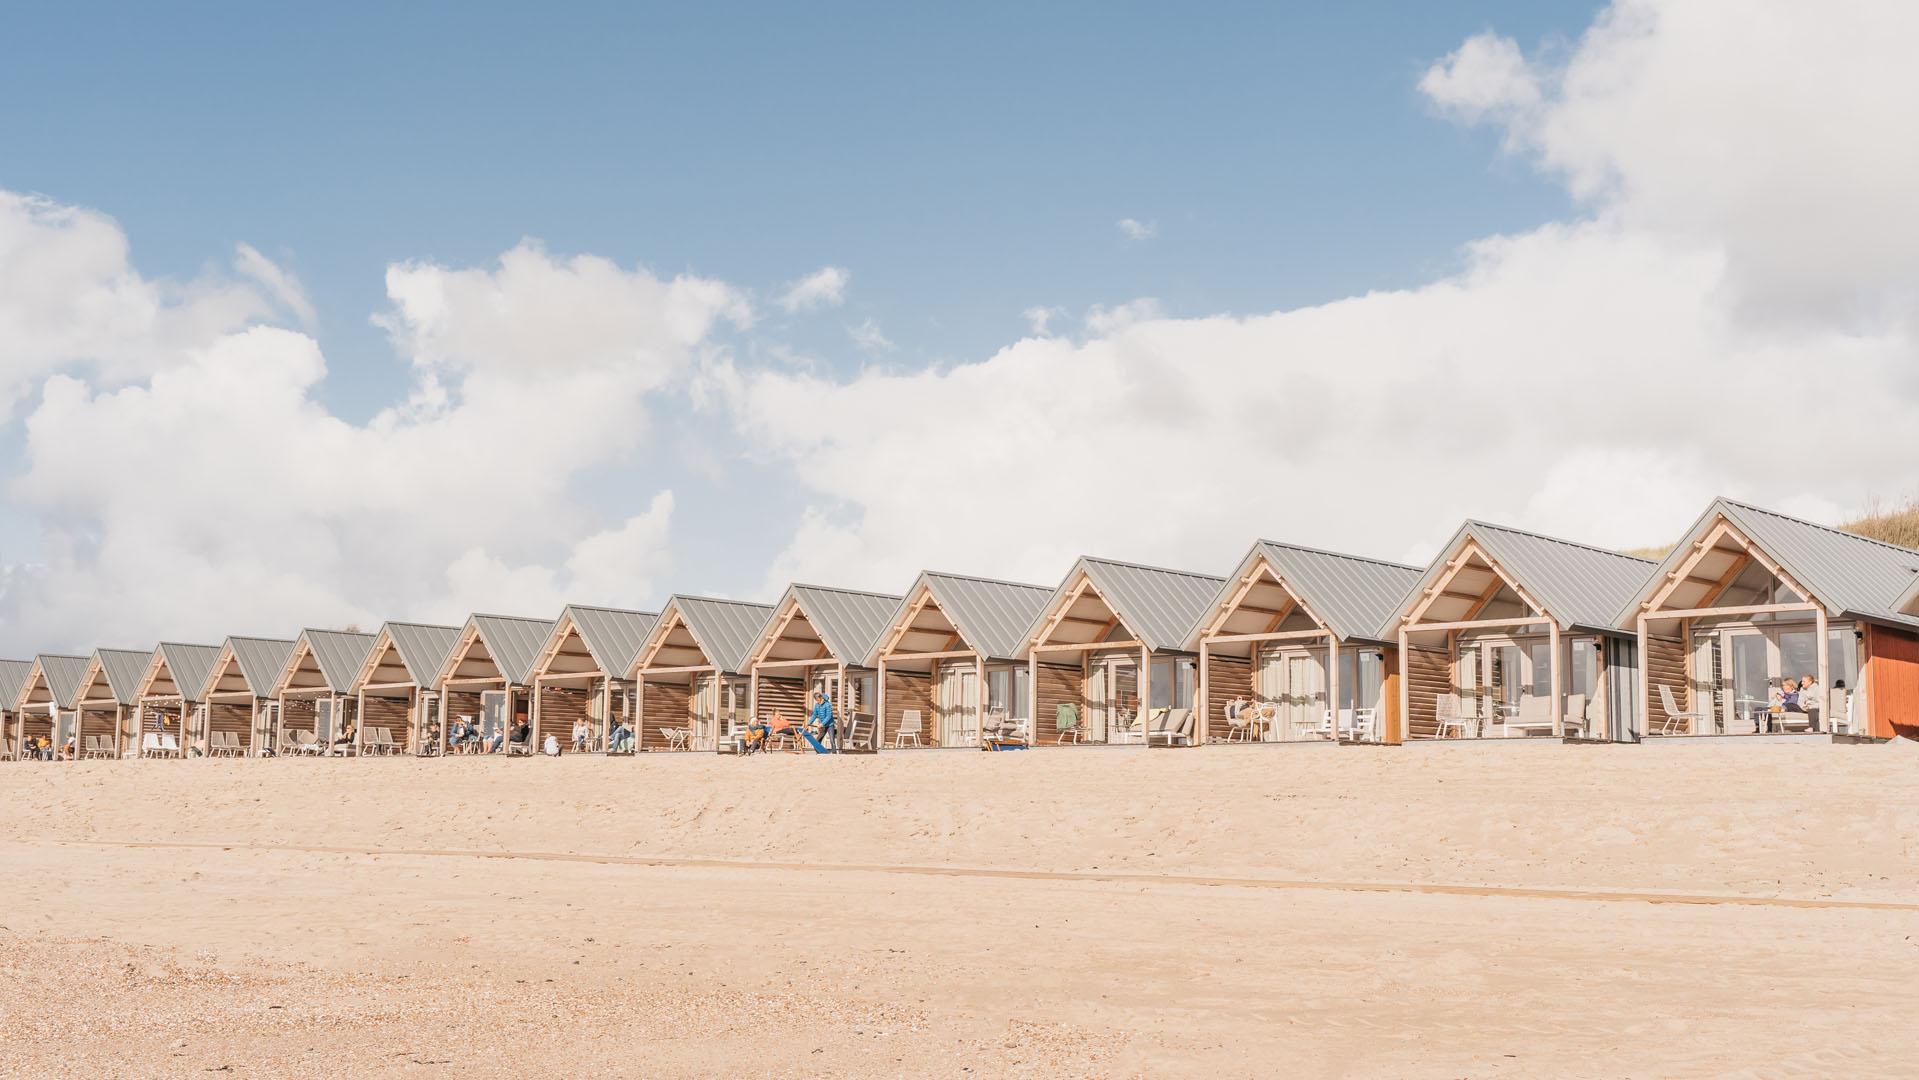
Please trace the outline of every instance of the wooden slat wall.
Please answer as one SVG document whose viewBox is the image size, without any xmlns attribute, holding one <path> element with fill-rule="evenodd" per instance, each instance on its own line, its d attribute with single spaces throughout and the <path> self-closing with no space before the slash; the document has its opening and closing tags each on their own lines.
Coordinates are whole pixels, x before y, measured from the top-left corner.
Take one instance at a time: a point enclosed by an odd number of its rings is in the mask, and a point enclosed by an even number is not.
<svg viewBox="0 0 1919 1080">
<path fill-rule="evenodd" d="M 1069 702 L 1079 708 L 1081 728 L 1085 728 L 1084 672 L 1079 662 L 1070 665 L 1041 663 L 1038 668 L 1033 690 L 1035 701 L 1034 742 L 1052 744 L 1058 736 L 1056 719 L 1058 706 Z"/>
<path fill-rule="evenodd" d="M 665 750 L 670 746 L 663 730 L 670 728 L 689 729 L 691 721 L 692 693 L 691 685 L 647 682 L 642 701 L 643 714 L 642 723 L 638 730 L 639 748 L 644 751 Z M 761 688 L 763 695 L 768 685 L 763 680 Z"/>
<path fill-rule="evenodd" d="M 1226 703 L 1239 696 L 1251 697 L 1253 668 L 1250 658 L 1216 655 L 1208 656 L 1207 669 L 1208 699 L 1205 713 L 1206 737 L 1210 742 L 1224 739 L 1232 731 L 1224 716 Z"/>
<path fill-rule="evenodd" d="M 300 730 L 311 732 L 315 731 L 316 702 L 314 698 L 284 698 L 282 704 L 282 726 L 285 731 L 290 732 Z"/>
<path fill-rule="evenodd" d="M 1868 630 L 1867 691 L 1869 695 L 1868 714 L 1871 735 L 1886 738 L 1898 736 L 1919 739 L 1919 635 L 1872 625 Z"/>
<path fill-rule="evenodd" d="M 921 718 L 920 743 L 925 746 L 938 745 L 939 726 L 933 699 L 933 680 L 930 674 L 889 670 L 887 674 L 886 700 L 888 717 L 884 726 L 887 746 L 891 747 L 906 709 L 918 709 Z"/>
<path fill-rule="evenodd" d="M 238 735 L 241 746 L 250 752 L 252 748 L 252 712 L 250 703 L 214 702 L 208 704 L 208 732 L 223 732 Z"/>
<path fill-rule="evenodd" d="M 119 734 L 119 714 L 117 709 L 90 709 L 81 710 L 78 728 L 78 749 L 84 750 L 86 738 L 90 736 L 101 736 L 113 741 Z"/>
<path fill-rule="evenodd" d="M 378 727 L 387 729 L 393 742 L 397 744 L 404 750 L 410 751 L 412 737 L 409 699 L 369 696 L 365 697 L 365 713 L 362 726 L 368 729 Z M 362 732 L 363 745 L 371 745 L 370 732 Z"/>
<path fill-rule="evenodd" d="M 1703 676 L 1698 683 L 1689 682 L 1686 644 L 1679 638 L 1648 635 L 1647 655 L 1642 658 L 1642 677 L 1647 680 L 1648 715 L 1644 731 L 1659 732 L 1669 717 L 1658 688 L 1663 685 L 1671 688 L 1676 702 L 1682 709 L 1689 707 L 1689 700 L 1697 701 L 1701 709 L 1711 709 L 1716 699 L 1715 690 Z M 1688 699 L 1688 689 L 1694 692 Z"/>
<path fill-rule="evenodd" d="M 552 686 L 545 686 L 540 689 L 539 719 L 534 731 L 534 742 L 536 749 L 544 746 L 545 737 L 550 734 L 559 741 L 563 751 L 570 751 L 572 746 L 572 730 L 575 722 L 586 716 L 590 692 L 582 689 Z"/>
<path fill-rule="evenodd" d="M 758 681 L 757 709 L 759 718 L 767 720 L 776 709 L 782 712 L 786 719 L 796 724 L 804 723 L 806 717 L 809 683 L 806 679 L 769 677 L 762 675 Z"/>
<path fill-rule="evenodd" d="M 1436 709 L 1438 696 L 1457 692 L 1453 685 L 1452 656 L 1449 649 L 1409 645 L 1406 654 L 1407 681 L 1409 696 L 1406 739 L 1435 737 L 1438 730 Z"/>
</svg>

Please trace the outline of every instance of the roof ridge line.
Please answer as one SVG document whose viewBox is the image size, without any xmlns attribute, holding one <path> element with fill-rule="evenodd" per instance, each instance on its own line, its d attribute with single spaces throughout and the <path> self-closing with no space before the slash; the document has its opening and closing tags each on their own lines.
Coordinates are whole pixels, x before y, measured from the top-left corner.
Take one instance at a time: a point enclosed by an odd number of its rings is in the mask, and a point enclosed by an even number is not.
<svg viewBox="0 0 1919 1080">
<path fill-rule="evenodd" d="M 1469 518 L 1466 522 L 1467 527 L 1478 526 L 1538 539 L 1656 566 L 1658 561 L 1636 556 L 1614 549 L 1602 547 L 1598 545 L 1511 526 L 1504 525 L 1479 519 Z"/>
<path fill-rule="evenodd" d="M 1226 580 L 1225 576 L 1198 571 L 1184 570 L 1092 555 L 1081 555 L 1078 560 L 1084 562 L 1097 562 L 1136 569 L 1193 577 L 1210 578 L 1221 581 Z"/>
<path fill-rule="evenodd" d="M 900 595 L 845 587 L 818 585 L 808 583 L 794 582 L 789 584 L 789 589 L 797 589 L 804 588 L 824 591 L 845 593 L 855 595 L 862 595 L 891 600 L 901 599 Z"/>
<path fill-rule="evenodd" d="M 1853 532 L 1842 527 L 1828 525 L 1722 496 L 1718 501 L 1741 509 L 1764 514 L 1861 542 L 1878 545 L 1898 552 L 1919 556 L 1919 549 L 1909 548 L 1876 538 Z"/>
<path fill-rule="evenodd" d="M 1282 541 L 1261 538 L 1255 542 L 1261 545 L 1268 545 L 1332 557 L 1346 559 L 1424 573 L 1425 567 L 1404 564 L 1376 557 L 1360 555 Z"/>
<path fill-rule="evenodd" d="M 1025 582 L 1016 582 L 1011 580 L 939 570 L 924 570 L 922 575 L 954 578 L 978 582 L 1045 591 L 1049 593 L 1057 591 L 1057 586 L 1049 586 Z"/>
</svg>

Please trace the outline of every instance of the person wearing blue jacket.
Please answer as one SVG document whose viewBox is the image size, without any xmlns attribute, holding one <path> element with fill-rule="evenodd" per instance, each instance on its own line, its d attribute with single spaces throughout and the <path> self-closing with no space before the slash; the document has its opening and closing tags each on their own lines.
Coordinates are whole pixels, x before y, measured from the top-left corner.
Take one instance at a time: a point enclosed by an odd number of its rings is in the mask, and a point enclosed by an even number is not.
<svg viewBox="0 0 1919 1080">
<path fill-rule="evenodd" d="M 815 736 L 824 745 L 833 745 L 836 750 L 837 731 L 834 713 L 831 703 L 824 691 L 815 690 L 813 703 L 808 718 L 809 725 L 814 731 Z"/>
</svg>

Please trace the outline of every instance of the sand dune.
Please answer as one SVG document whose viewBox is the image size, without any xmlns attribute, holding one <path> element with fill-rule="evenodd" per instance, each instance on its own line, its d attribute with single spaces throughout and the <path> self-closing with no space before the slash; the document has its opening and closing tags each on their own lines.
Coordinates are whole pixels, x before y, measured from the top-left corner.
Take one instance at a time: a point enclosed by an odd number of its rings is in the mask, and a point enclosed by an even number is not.
<svg viewBox="0 0 1919 1080">
<path fill-rule="evenodd" d="M 0 768 L 0 842 L 10 870 L 0 882 L 0 1070 L 29 1073 L 336 1075 L 342 1071 L 676 1075 L 1046 1075 L 1607 1076 L 1904 1074 L 1918 1044 L 1903 1008 L 1919 978 L 1919 745 L 1867 747 L 1790 745 L 1323 747 L 900 753 L 875 758 L 648 756 L 639 760 L 219 761 L 23 765 Z"/>
</svg>

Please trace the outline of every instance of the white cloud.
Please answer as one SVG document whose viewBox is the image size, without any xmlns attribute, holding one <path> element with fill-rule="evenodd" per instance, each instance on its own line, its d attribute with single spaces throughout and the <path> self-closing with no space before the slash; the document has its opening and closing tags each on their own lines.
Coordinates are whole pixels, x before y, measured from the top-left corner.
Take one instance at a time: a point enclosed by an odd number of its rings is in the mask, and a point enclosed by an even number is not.
<svg viewBox="0 0 1919 1080">
<path fill-rule="evenodd" d="M 792 313 L 824 307 L 837 307 L 843 303 L 845 289 L 850 280 L 850 272 L 843 268 L 827 266 L 789 284 L 778 301 L 783 310 Z"/>
<path fill-rule="evenodd" d="M 144 381 L 112 387 L 64 374 L 49 378 L 26 424 L 25 468 L 13 481 L 11 503 L 38 523 L 40 553 L 31 563 L 8 566 L 0 591 L 0 643 L 14 651 L 184 638 L 214 641 L 229 633 L 290 633 L 302 625 L 375 625 L 384 618 L 459 619 L 474 609 L 549 614 L 565 601 L 632 604 L 653 596 L 670 561 L 672 492 L 649 493 L 642 513 L 607 519 L 598 483 L 641 445 L 655 401 L 684 382 L 718 321 L 745 317 L 738 292 L 721 283 L 687 277 L 663 279 L 591 258 L 558 259 L 524 243 L 491 269 L 397 266 L 388 276 L 394 307 L 382 320 L 412 361 L 419 380 L 408 401 L 357 425 L 333 416 L 316 400 L 327 367 L 313 339 L 295 331 L 261 326 L 229 332 L 171 358 Z"/>
<path fill-rule="evenodd" d="M 37 197 L 0 190 L 0 417 L 11 413 L 20 395 L 46 374 L 72 368 L 110 385 L 141 378 L 226 334 L 274 313 L 276 301 L 253 284 L 227 281 L 211 275 L 185 283 L 144 278 L 131 265 L 125 237 L 115 222 L 103 214 Z M 247 263 L 247 248 L 239 254 L 243 270 Z"/>
<path fill-rule="evenodd" d="M 1081 340 L 1029 337 L 984 360 L 932 372 L 870 371 L 838 381 L 813 372 L 744 373 L 724 384 L 759 454 L 788 462 L 813 495 L 813 508 L 778 562 L 777 575 L 898 589 L 928 564 L 1050 582 L 1084 550 L 1218 571 L 1257 534 L 1421 560 L 1469 513 L 1616 546 L 1665 543 L 1717 491 L 1831 516 L 1876 494 L 1910 492 L 1919 452 L 1909 435 L 1919 404 L 1919 294 L 1915 280 L 1919 140 L 1899 138 L 1919 74 L 1901 53 L 1919 8 L 1625 2 L 1613 7 L 1562 60 L 1529 59 L 1504 38 L 1476 37 L 1426 75 L 1425 91 L 1455 115 L 1505 125 L 1509 142 L 1586 202 L 1582 218 L 1470 244 L 1460 271 L 1420 287 L 1259 316 L 1171 319 L 1144 302 L 1091 311 Z"/>
<path fill-rule="evenodd" d="M 297 276 L 272 261 L 248 244 L 242 243 L 236 246 L 236 269 L 259 284 L 288 311 L 295 315 L 303 327 L 312 328 L 317 320 L 317 313 Z"/>
<path fill-rule="evenodd" d="M 1120 232 L 1130 241 L 1142 241 L 1157 236 L 1157 223 L 1149 221 L 1141 221 L 1130 217 L 1121 219 L 1115 223 Z"/>
<path fill-rule="evenodd" d="M 1060 308 L 1047 306 L 1034 306 L 1026 309 L 1023 314 L 1029 324 L 1032 334 L 1036 336 L 1048 336 L 1051 321 L 1063 313 Z"/>
<path fill-rule="evenodd" d="M 893 342 L 885 336 L 878 324 L 873 319 L 869 318 L 856 325 L 848 327 L 849 336 L 860 349 L 870 353 L 888 350 L 893 347 Z"/>
</svg>

